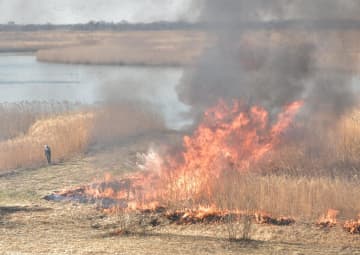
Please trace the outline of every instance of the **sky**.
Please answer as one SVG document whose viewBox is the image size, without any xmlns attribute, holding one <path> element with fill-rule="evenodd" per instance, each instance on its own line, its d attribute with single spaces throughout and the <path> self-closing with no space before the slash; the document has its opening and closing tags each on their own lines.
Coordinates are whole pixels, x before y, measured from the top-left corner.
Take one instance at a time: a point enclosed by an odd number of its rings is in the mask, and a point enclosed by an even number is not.
<svg viewBox="0 0 360 255">
<path fill-rule="evenodd" d="M 45 23 L 62 24 L 85 23 L 91 20 L 103 20 L 109 22 L 119 22 L 123 20 L 131 22 L 149 22 L 161 20 L 169 21 L 184 20 L 192 20 L 197 14 L 195 9 L 190 7 L 192 0 L 0 0 L 0 23 L 3 24 L 12 21 L 21 24 L 40 24 Z"/>
</svg>

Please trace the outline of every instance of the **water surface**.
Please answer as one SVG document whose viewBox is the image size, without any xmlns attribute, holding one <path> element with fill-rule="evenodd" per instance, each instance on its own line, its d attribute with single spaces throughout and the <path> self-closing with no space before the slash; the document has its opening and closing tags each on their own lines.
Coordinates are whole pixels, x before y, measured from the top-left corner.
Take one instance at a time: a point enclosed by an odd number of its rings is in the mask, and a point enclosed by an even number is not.
<svg viewBox="0 0 360 255">
<path fill-rule="evenodd" d="M 173 126 L 179 125 L 180 117 L 183 112 L 187 110 L 186 106 L 180 103 L 177 98 L 175 87 L 178 83 L 182 75 L 183 70 L 178 68 L 145 67 L 125 66 L 100 66 L 72 65 L 45 63 L 38 62 L 35 56 L 31 55 L 0 54 L 0 102 L 13 102 L 38 100 L 51 101 L 65 101 L 88 103 L 92 103 L 109 99 L 122 100 L 131 98 L 151 102 L 163 112 L 168 123 Z"/>
</svg>

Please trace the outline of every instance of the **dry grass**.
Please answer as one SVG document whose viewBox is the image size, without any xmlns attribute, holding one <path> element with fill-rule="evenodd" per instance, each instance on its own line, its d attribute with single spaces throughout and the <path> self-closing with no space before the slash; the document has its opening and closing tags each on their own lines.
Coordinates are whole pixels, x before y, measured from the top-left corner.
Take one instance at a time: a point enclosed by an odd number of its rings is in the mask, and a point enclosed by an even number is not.
<svg viewBox="0 0 360 255">
<path fill-rule="evenodd" d="M 94 157 L 101 161 L 104 160 L 101 155 L 97 154 L 79 160 L 29 171 L 20 171 L 13 175 L 0 176 L 0 253 L 9 254 L 133 254 L 251 254 L 265 255 L 272 254 L 282 255 L 295 254 L 343 255 L 357 254 L 360 247 L 359 236 L 348 234 L 340 228 L 334 228 L 329 231 L 323 231 L 311 224 L 298 223 L 288 227 L 265 226 L 252 224 L 251 237 L 257 241 L 229 243 L 227 239 L 228 235 L 226 226 L 220 224 L 180 226 L 172 225 L 154 228 L 147 236 L 135 235 L 126 236 L 122 235 L 114 236 L 109 235 L 124 225 L 116 216 L 105 215 L 96 210 L 95 206 L 70 203 L 56 203 L 45 201 L 41 197 L 64 187 L 71 187 L 90 182 L 94 176 L 102 175 L 106 169 L 99 168 L 91 163 Z M 147 145 L 148 139 L 122 146 L 114 155 L 120 166 L 134 152 L 141 150 Z"/>
<path fill-rule="evenodd" d="M 48 31 L 26 32 L 0 32 L 0 52 L 15 51 L 37 51 L 37 60 L 44 61 L 66 63 L 97 64 L 121 64 L 144 65 L 186 65 L 191 64 L 200 56 L 204 49 L 214 44 L 217 40 L 203 31 L 187 31 L 180 30 L 176 31 L 125 31 L 121 32 L 103 31 L 86 32 L 82 31 Z M 294 31 L 281 30 L 272 32 L 254 31 L 247 33 L 240 41 L 254 50 L 258 54 L 272 48 L 287 46 L 293 47 L 297 45 L 314 41 L 326 41 L 319 50 L 316 58 L 319 66 L 336 70 L 359 71 L 360 65 L 350 65 L 350 63 L 359 63 L 360 49 L 357 42 L 360 36 L 360 32 L 355 30 L 337 31 L 318 31 L 314 33 L 300 30 Z M 339 54 L 333 49 L 341 49 L 343 58 L 339 58 Z"/>
<path fill-rule="evenodd" d="M 358 183 L 359 179 L 353 175 L 360 173 L 357 168 L 359 160 L 358 153 L 360 149 L 360 128 L 358 124 L 358 112 L 354 112 L 340 121 L 337 129 L 332 129 L 326 136 L 327 146 L 323 146 L 324 151 L 318 150 L 316 154 L 310 153 L 314 148 L 305 148 L 302 144 L 290 145 L 269 155 L 270 161 L 267 159 L 254 169 L 255 173 L 260 170 L 263 174 L 241 174 L 230 169 L 218 180 L 210 180 L 209 185 L 214 185 L 214 193 L 209 197 L 200 197 L 201 202 L 211 204 L 215 203 L 220 207 L 253 210 L 263 210 L 278 216 L 285 215 L 314 219 L 330 208 L 339 209 L 346 217 L 355 217 L 360 211 L 360 206 L 357 201 L 360 190 Z M 105 108 L 88 113 L 79 113 L 67 114 L 37 121 L 26 134 L 0 143 L 0 170 L 42 165 L 46 162 L 43 153 L 43 145 L 48 144 L 52 147 L 54 160 L 59 162 L 72 157 L 87 150 L 89 145 L 94 143 L 107 144 L 112 143 L 118 139 L 122 139 L 164 130 L 163 121 L 150 111 L 144 111 L 144 106 L 126 104 Z M 337 166 L 335 170 L 330 167 Z M 171 196 L 167 197 L 172 200 Z"/>
<path fill-rule="evenodd" d="M 0 32 L 0 52 L 6 52 L 29 51 L 36 51 L 40 49 L 54 48 L 63 47 L 67 47 L 81 44 L 85 45 L 94 42 L 91 39 L 93 34 L 87 32 L 65 31 L 33 31 L 31 32 Z M 101 35 L 99 32 L 99 39 Z"/>
<path fill-rule="evenodd" d="M 360 211 L 360 206 L 358 202 L 360 189 L 359 183 L 360 179 L 360 111 L 355 110 L 342 118 L 330 128 L 313 128 L 297 133 L 297 132 L 289 134 L 293 141 L 270 154 L 250 170 L 250 174 L 240 174 L 236 171 L 230 170 L 224 173 L 221 179 L 215 182 L 216 198 L 215 203 L 222 207 L 229 208 L 250 208 L 254 210 L 263 210 L 277 216 L 292 216 L 303 219 L 316 219 L 331 207 L 340 211 L 340 217 L 355 218 Z"/>
<path fill-rule="evenodd" d="M 25 135 L 20 136 L 10 140 L 4 141 L 0 143 L 0 169 L 2 170 L 27 167 L 36 166 L 44 164 L 45 160 L 43 152 L 43 148 L 44 144 L 48 144 L 52 149 L 54 162 L 59 162 L 74 156 L 74 154 L 83 152 L 87 147 L 90 141 L 91 131 L 91 127 L 93 124 L 94 115 L 90 113 L 74 113 L 36 121 Z"/>
<path fill-rule="evenodd" d="M 339 121 L 337 127 L 332 129 L 318 137 L 322 141 L 327 143 L 317 144 L 319 140 L 313 139 L 314 144 L 305 139 L 302 143 L 290 144 L 280 150 L 276 151 L 253 169 L 254 174 L 241 174 L 231 169 L 224 172 L 220 179 L 210 181 L 214 191 L 210 197 L 202 196 L 197 203 L 215 204 L 220 207 L 253 210 L 263 210 L 277 216 L 292 216 L 305 219 L 316 219 L 329 208 L 340 210 L 342 217 L 353 218 L 360 212 L 358 197 L 360 192 L 358 171 L 360 146 L 360 137 L 359 112 L 355 111 Z M 48 144 L 52 147 L 54 161 L 62 161 L 87 150 L 88 146 L 93 143 L 110 143 L 116 140 L 164 130 L 163 122 L 151 111 L 145 111 L 143 106 L 126 104 L 96 110 L 91 113 L 73 113 L 40 120 L 33 124 L 26 134 L 0 143 L 0 170 L 12 169 L 22 167 L 38 166 L 44 164 L 43 145 Z M 172 197 L 168 195 L 169 202 L 174 203 Z M 314 131 L 315 137 L 320 135 Z"/>
<path fill-rule="evenodd" d="M 304 121 L 306 126 L 302 125 L 299 129 L 290 134 L 288 143 L 277 150 L 268 155 L 260 165 L 260 171 L 267 173 L 272 173 L 285 174 L 293 176 L 323 176 L 353 178 L 357 178 L 360 174 L 360 112 L 356 109 L 334 123 L 321 127 L 321 119 L 312 120 Z"/>
<path fill-rule="evenodd" d="M 26 133 L 32 124 L 34 124 L 37 120 L 56 115 L 73 110 L 81 106 L 80 105 L 68 102 L 47 102 L 33 101 L 31 102 L 25 101 L 17 103 L 4 103 L 0 104 L 0 141 L 7 140 Z"/>
<path fill-rule="evenodd" d="M 113 145 L 124 140 L 141 135 L 150 135 L 153 133 L 158 133 L 166 130 L 165 123 L 163 119 L 151 106 L 144 103 L 138 102 L 123 101 L 115 104 L 109 104 L 102 107 L 96 111 L 94 129 L 92 133 L 92 143 L 97 144 Z"/>
<path fill-rule="evenodd" d="M 276 217 L 283 216 L 290 216 L 298 219 L 314 221 L 331 207 L 341 212 L 340 216 L 347 219 L 356 218 L 360 210 L 360 206 L 358 202 L 360 191 L 359 181 L 360 175 L 360 136 L 359 111 L 355 110 L 342 118 L 330 128 L 311 129 L 311 133 L 302 126 L 300 128 L 301 132 L 296 128 L 283 139 L 292 138 L 291 142 L 287 143 L 250 168 L 247 172 L 241 173 L 230 167 L 222 172 L 222 176 L 218 179 L 211 176 L 189 176 L 179 187 L 177 178 L 169 179 L 165 186 L 168 187 L 161 196 L 164 203 L 178 208 L 189 207 L 195 207 L 199 204 L 206 205 L 214 205 L 221 208 L 254 211 L 258 210 L 268 212 Z M 201 183 L 200 188 L 195 184 Z"/>
<path fill-rule="evenodd" d="M 354 218 L 360 211 L 360 206 L 358 202 L 358 195 L 360 191 L 359 180 L 347 180 L 340 178 L 336 178 L 322 177 L 316 178 L 280 176 L 264 176 L 244 174 L 239 174 L 234 172 L 222 177 L 215 186 L 214 203 L 223 208 L 232 208 L 241 209 L 248 208 L 253 211 L 259 210 L 267 212 L 275 216 L 288 216 L 295 217 L 299 220 L 308 220 L 313 221 L 317 219 L 330 208 L 334 208 L 341 211 L 341 217 L 350 218 Z"/>
<path fill-rule="evenodd" d="M 207 45 L 207 39 L 204 33 L 199 32 L 185 31 L 136 31 L 132 32 L 110 33 L 94 33 L 92 38 L 94 42 L 90 44 L 80 44 L 76 46 L 53 49 L 38 50 L 37 59 L 41 61 L 66 63 L 97 64 L 156 65 L 169 66 L 186 65 L 193 62 L 202 52 L 203 47 Z"/>
<path fill-rule="evenodd" d="M 45 111 L 36 111 L 31 109 L 38 109 L 36 104 L 32 103 L 24 104 L 14 104 L 12 108 L 6 114 L 0 115 L 4 122 L 0 124 L 3 136 L 9 139 L 0 140 L 0 171 L 11 169 L 41 166 L 45 163 L 45 159 L 43 149 L 43 145 L 48 144 L 52 149 L 52 157 L 54 162 L 60 162 L 71 158 L 80 153 L 86 152 L 90 145 L 112 145 L 140 135 L 160 132 L 165 130 L 165 125 L 162 118 L 153 112 L 150 107 L 139 103 L 135 103 L 123 102 L 125 103 L 115 105 L 101 106 L 88 111 L 83 110 L 82 112 L 70 111 L 71 107 L 70 105 L 55 104 L 48 108 L 47 105 L 40 104 L 39 108 Z M 67 113 L 60 115 L 61 109 L 66 109 Z"/>
<path fill-rule="evenodd" d="M 210 47 L 216 43 L 216 39 L 205 32 L 193 31 L 132 31 L 119 33 L 109 32 L 97 32 L 86 34 L 78 33 L 80 34 L 73 33 L 76 42 L 64 47 L 47 47 L 38 51 L 37 56 L 38 60 L 43 61 L 66 63 L 97 64 L 117 64 L 140 65 L 173 65 L 171 66 L 188 65 L 194 63 L 206 48 Z M 359 63 L 360 49 L 357 42 L 360 35 L 359 31 L 318 31 L 315 33 L 300 31 L 291 31 L 283 30 L 281 31 L 266 32 L 260 31 L 246 33 L 243 38 L 239 38 L 239 48 L 241 43 L 249 48 L 250 54 L 257 55 L 279 47 L 292 47 L 306 43 L 319 42 L 326 40 L 326 44 L 324 43 L 318 50 L 315 58 L 319 67 L 327 69 L 353 71 L 359 71 L 360 66 L 352 63 Z M 338 48 L 342 50 L 341 57 L 343 58 L 339 58 Z M 70 40 L 71 36 L 67 36 L 65 41 Z"/>
</svg>

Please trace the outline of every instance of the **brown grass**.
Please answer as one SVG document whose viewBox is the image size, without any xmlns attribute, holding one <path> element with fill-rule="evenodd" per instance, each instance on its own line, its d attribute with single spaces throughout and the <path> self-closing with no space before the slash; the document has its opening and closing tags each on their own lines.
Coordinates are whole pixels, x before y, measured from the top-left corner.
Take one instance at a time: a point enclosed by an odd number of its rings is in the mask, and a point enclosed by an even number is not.
<svg viewBox="0 0 360 255">
<path fill-rule="evenodd" d="M 85 45 L 93 42 L 92 38 L 92 34 L 87 32 L 67 31 L 31 31 L 27 32 L 0 32 L 0 52 L 32 51 L 36 51 L 40 49 L 54 48 L 63 47 L 67 47 L 81 44 Z M 100 39 L 101 33 L 97 33 Z"/>
<path fill-rule="evenodd" d="M 266 157 L 259 168 L 261 172 L 270 173 L 284 173 L 294 176 L 324 176 L 354 178 L 360 176 L 360 113 L 357 109 L 343 117 L 335 123 L 327 123 L 324 128 L 317 124 L 323 122 L 320 120 L 309 120 L 307 126 L 302 125 L 299 130 L 294 133 L 290 134 L 290 139 L 286 145 L 273 152 Z"/>
<path fill-rule="evenodd" d="M 25 135 L 20 136 L 10 140 L 4 141 L 0 143 L 0 170 L 28 167 L 41 165 L 45 163 L 43 147 L 47 143 L 52 149 L 54 162 L 59 162 L 74 156 L 74 154 L 83 152 L 87 147 L 90 141 L 91 127 L 93 124 L 94 115 L 90 113 L 76 113 L 74 114 L 68 114 L 51 118 L 36 121 Z"/>
<path fill-rule="evenodd" d="M 52 49 L 39 50 L 37 54 L 37 59 L 41 61 L 66 63 L 89 64 L 101 64 L 154 65 L 172 66 L 185 65 L 193 62 L 200 54 L 204 46 L 208 44 L 205 34 L 200 32 L 186 31 L 135 31 L 131 32 L 111 33 L 94 33 L 92 38 L 94 42 L 90 44 L 80 44 L 75 46 Z"/>
<path fill-rule="evenodd" d="M 187 31 L 180 30 L 176 31 L 125 31 L 121 32 L 107 31 L 94 31 L 90 32 L 80 31 L 48 31 L 26 32 L 0 32 L 0 52 L 15 51 L 36 51 L 38 60 L 43 61 L 65 63 L 96 64 L 117 64 L 146 65 L 185 65 L 192 64 L 204 50 L 215 43 L 216 39 L 203 31 Z M 316 33 L 300 31 L 282 30 L 273 32 L 253 31 L 248 33 L 239 41 L 255 49 L 256 53 L 266 52 L 266 48 L 273 47 L 294 46 L 305 43 L 309 43 L 313 40 L 320 41 L 326 41 L 319 50 L 316 58 L 319 66 L 336 70 L 359 71 L 360 66 L 350 64 L 359 62 L 360 50 L 358 43 L 360 35 L 358 30 L 335 31 L 318 31 Z M 342 50 L 340 59 L 338 53 L 333 49 Z"/>
<path fill-rule="evenodd" d="M 125 101 L 120 103 L 112 104 L 107 105 L 99 109 L 96 113 L 94 123 L 94 129 L 92 133 L 92 142 L 102 144 L 112 145 L 127 139 L 141 135 L 150 135 L 153 133 L 158 133 L 165 130 L 165 124 L 163 118 L 153 110 L 151 106 L 140 102 L 129 102 Z"/>
<path fill-rule="evenodd" d="M 204 180 L 204 176 L 194 176 L 185 187 L 176 187 L 177 179 L 169 181 L 169 188 L 164 196 L 164 203 L 176 207 L 195 207 L 199 204 L 214 205 L 221 208 L 254 211 L 258 210 L 267 212 L 276 217 L 283 216 L 289 216 L 314 221 L 331 207 L 340 211 L 340 217 L 351 219 L 356 217 L 360 211 L 360 206 L 358 202 L 360 189 L 359 183 L 360 179 L 360 136 L 359 111 L 355 110 L 342 118 L 330 128 L 312 128 L 310 134 L 302 125 L 300 131 L 295 127 L 294 133 L 290 132 L 284 139 L 289 138 L 293 139 L 250 168 L 247 172 L 240 173 L 235 169 L 225 169 L 219 179 L 210 177 L 207 181 L 207 188 L 203 188 L 203 193 L 193 189 L 194 183 L 198 183 L 198 179 Z M 185 190 L 189 190 L 185 200 L 179 201 L 177 194 Z"/>
<path fill-rule="evenodd" d="M 87 34 L 79 33 L 78 35 L 73 32 L 74 42 L 70 46 L 58 47 L 47 47 L 38 51 L 37 55 L 37 59 L 41 61 L 65 63 L 92 64 L 146 65 L 163 65 L 180 66 L 193 64 L 206 48 L 210 47 L 216 43 L 216 38 L 205 32 L 197 31 L 180 31 L 139 31 L 117 32 L 95 32 Z M 251 32 L 244 34 L 243 38 L 239 38 L 239 48 L 241 44 L 245 45 L 250 52 L 249 56 L 251 62 L 251 56 L 260 54 L 281 47 L 292 47 L 306 43 L 326 41 L 322 47 L 318 49 L 317 54 L 314 58 L 321 68 L 338 70 L 355 71 L 359 71 L 360 66 L 358 66 L 360 49 L 357 42 L 360 36 L 359 31 L 317 31 L 315 34 L 308 31 L 291 31 L 284 30 L 280 31 L 274 31 L 270 33 L 262 31 Z M 68 34 L 65 41 L 71 38 Z M 341 54 L 337 53 L 340 48 Z M 83 40 L 78 40 L 80 36 Z"/>
<path fill-rule="evenodd" d="M 49 102 L 31 101 L 33 102 L 23 101 L 25 102 L 13 103 L 4 103 L 0 104 L 0 141 L 7 140 L 26 133 L 32 124 L 34 124 L 37 120 L 56 115 L 73 110 L 79 107 L 79 105 L 74 103 L 66 102 Z"/>
<path fill-rule="evenodd" d="M 270 154 L 261 162 L 249 170 L 255 174 L 241 174 L 230 170 L 216 183 L 217 197 L 216 203 L 223 207 L 242 208 L 250 208 L 254 210 L 263 210 L 277 216 L 292 216 L 304 219 L 316 219 L 330 208 L 340 210 L 340 217 L 355 218 L 360 211 L 360 206 L 358 202 L 360 189 L 359 183 L 360 173 L 360 114 L 357 109 L 345 116 L 336 123 L 325 128 L 311 128 L 310 132 L 306 130 L 299 134 L 290 134 L 290 139 L 294 135 L 301 135 L 295 138 L 295 142 L 291 142 Z"/>
<path fill-rule="evenodd" d="M 253 224 L 251 230 L 251 238 L 257 241 L 231 243 L 227 241 L 228 234 L 226 226 L 218 224 L 210 225 L 194 225 L 182 226 L 172 225 L 155 227 L 147 236 L 136 235 L 132 236 L 109 235 L 124 226 L 123 222 L 116 216 L 105 215 L 93 205 L 70 203 L 57 203 L 45 201 L 42 197 L 62 188 L 72 187 L 91 182 L 94 176 L 102 176 L 108 168 L 94 165 L 92 161 L 107 161 L 108 151 L 93 154 L 80 159 L 29 171 L 18 171 L 13 175 L 0 176 L 0 241 L 1 253 L 47 254 L 51 253 L 62 254 L 115 254 L 121 252 L 128 254 L 147 254 L 151 253 L 162 254 L 228 254 L 317 254 L 321 255 L 338 254 L 356 254 L 360 247 L 359 236 L 347 233 L 338 226 L 327 231 L 321 230 L 313 224 L 304 224 L 298 220 L 296 224 L 286 227 L 268 226 Z M 291 196 L 284 200 L 286 194 L 298 195 L 304 199 L 301 206 L 305 208 L 308 201 L 307 195 L 317 197 L 328 190 L 332 192 L 321 201 L 323 208 L 328 198 L 337 203 L 341 197 L 340 193 L 347 195 L 353 190 L 354 194 L 350 194 L 352 199 L 359 188 L 354 186 L 354 182 L 349 182 L 339 178 L 306 178 L 265 176 L 248 176 L 235 186 L 224 197 L 223 193 L 228 187 L 221 185 L 218 197 L 226 200 L 232 193 L 239 201 L 246 198 L 246 192 L 261 199 L 258 204 L 263 201 L 265 209 L 276 210 L 280 205 L 274 206 L 270 203 L 280 197 L 283 207 L 287 204 L 293 208 L 297 208 L 294 204 L 301 199 L 290 202 Z M 123 171 L 128 169 L 124 163 L 132 153 L 146 150 L 148 138 L 123 145 L 110 156 L 117 161 L 116 165 Z M 344 199 L 343 204 L 348 204 L 353 201 Z M 227 205 L 226 201 L 219 201 L 219 205 Z M 349 183 L 347 193 L 342 193 Z M 334 189 L 338 189 L 340 194 L 335 194 Z M 345 211 L 340 208 L 342 216 Z M 121 174 L 119 170 L 113 174 Z M 261 196 L 256 194 L 260 190 Z M 241 184 L 247 184 L 244 188 Z M 271 193 L 267 194 L 266 189 Z"/>
<path fill-rule="evenodd" d="M 312 143 L 308 140 L 288 145 L 276 151 L 254 168 L 250 174 L 241 174 L 229 168 L 219 180 L 210 180 L 214 186 L 214 192 L 211 197 L 201 197 L 202 201 L 193 201 L 211 204 L 215 203 L 218 207 L 252 210 L 263 210 L 277 216 L 290 216 L 309 219 L 316 219 L 330 208 L 338 209 L 343 217 L 354 218 L 360 211 L 360 205 L 357 198 L 360 193 L 359 178 L 359 167 L 360 138 L 359 111 L 354 111 L 340 120 L 336 127 L 321 134 L 313 132 L 320 140 L 313 139 Z M 0 143 L 0 170 L 34 166 L 45 164 L 45 158 L 43 154 L 43 145 L 48 144 L 52 147 L 54 160 L 58 162 L 70 158 L 79 153 L 85 152 L 90 144 L 95 142 L 107 144 L 116 140 L 164 130 L 163 122 L 153 113 L 140 105 L 125 104 L 121 105 L 110 106 L 90 112 L 66 114 L 46 119 L 38 120 L 29 130 L 26 134 Z M 321 140 L 323 144 L 316 144 Z"/>
<path fill-rule="evenodd" d="M 46 112 L 36 111 L 32 112 L 31 107 L 37 107 L 30 103 L 26 105 L 20 104 L 15 104 L 14 110 L 9 111 L 8 114 L 0 116 L 4 121 L 0 126 L 3 130 L 0 134 L 4 134 L 4 137 L 9 139 L 0 140 L 0 171 L 10 169 L 40 166 L 45 163 L 43 148 L 46 143 L 52 148 L 52 156 L 55 162 L 60 162 L 70 158 L 80 153 L 86 152 L 90 145 L 113 145 L 135 136 L 146 134 L 157 133 L 165 130 L 165 125 L 162 118 L 153 112 L 149 106 L 146 106 L 141 103 L 133 103 L 125 102 L 121 104 L 103 106 L 87 111 L 78 112 L 74 111 L 70 112 L 71 107 L 69 105 L 63 106 L 68 112 L 62 115 L 56 111 L 56 104 Z"/>
<path fill-rule="evenodd" d="M 216 186 L 215 199 L 214 203 L 223 208 L 232 208 L 241 209 L 248 208 L 254 211 L 258 210 L 267 212 L 275 216 L 290 216 L 295 217 L 299 220 L 315 220 L 330 208 L 334 208 L 340 211 L 341 217 L 352 218 L 356 216 L 360 211 L 360 206 L 358 202 L 358 196 L 360 189 L 358 184 L 359 180 L 348 180 L 341 178 L 317 177 L 300 177 L 278 176 L 242 175 L 235 172 L 222 177 L 218 182 Z"/>
</svg>

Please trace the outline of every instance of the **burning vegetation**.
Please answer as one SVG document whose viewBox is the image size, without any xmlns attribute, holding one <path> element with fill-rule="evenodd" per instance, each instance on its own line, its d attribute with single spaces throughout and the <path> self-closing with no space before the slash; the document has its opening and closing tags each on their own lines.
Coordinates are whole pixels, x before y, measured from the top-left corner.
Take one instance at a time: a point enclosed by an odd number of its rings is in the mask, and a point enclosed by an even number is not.
<svg viewBox="0 0 360 255">
<path fill-rule="evenodd" d="M 297 217 L 312 221 L 328 208 L 344 208 L 344 196 L 346 200 L 347 215 L 359 210 L 358 195 L 360 190 L 355 173 L 359 173 L 360 128 L 357 122 L 348 123 L 357 101 L 352 84 L 353 74 L 339 70 L 329 70 L 315 57 L 323 56 L 331 43 L 332 58 L 356 67 L 353 59 L 343 59 L 342 38 L 332 34 L 323 37 L 309 36 L 307 27 L 298 28 L 305 37 L 298 41 L 290 39 L 286 42 L 257 45 L 250 40 L 249 21 L 265 25 L 267 17 L 273 17 L 274 21 L 289 22 L 285 1 L 243 0 L 208 0 L 199 19 L 208 24 L 207 33 L 217 39 L 214 45 L 205 49 L 203 54 L 184 75 L 176 89 L 180 101 L 188 106 L 193 125 L 182 139 L 182 145 L 152 150 L 147 154 L 139 155 L 138 171 L 116 178 L 105 176 L 104 180 L 54 193 L 44 198 L 55 201 L 73 201 L 96 204 L 99 209 L 109 214 L 121 215 L 127 213 L 143 217 L 138 223 L 145 219 L 153 227 L 166 223 L 183 225 L 202 224 L 225 224 L 243 221 L 269 225 L 286 226 L 295 224 Z M 129 137 L 144 134 L 151 138 L 153 132 L 166 130 L 162 117 L 147 103 L 137 100 L 141 93 L 132 88 L 127 103 L 119 95 L 118 86 L 103 91 L 107 101 L 104 108 L 88 113 L 80 113 L 66 122 L 60 115 L 52 121 L 40 120 L 29 131 L 29 136 L 39 143 L 46 143 L 41 138 L 47 130 L 55 129 L 47 138 L 56 133 L 65 140 L 70 138 L 56 130 L 57 125 L 80 139 L 71 139 L 76 150 L 66 151 L 70 146 L 64 148 L 66 155 L 85 150 L 92 141 L 110 145 L 118 138 Z M 312 4 L 298 2 L 292 4 L 292 14 L 304 14 L 311 10 L 313 17 L 319 17 L 317 25 L 330 19 L 336 23 L 337 13 L 329 13 L 320 17 L 317 12 L 325 8 L 311 8 Z M 314 224 L 324 229 L 337 227 L 339 211 L 331 209 Z M 15 143 L 26 144 L 27 136 L 0 143 L 0 158 L 8 158 L 5 153 Z M 360 220 L 350 220 L 343 224 L 343 229 L 352 234 L 360 233 Z M 262 42 L 276 40 L 278 31 L 268 31 L 264 28 Z M 326 0 L 332 3 L 334 10 L 341 9 L 336 0 Z M 32 158 L 24 163 L 41 160 Z M 6 167 L 13 167 L 12 160 Z"/>
<path fill-rule="evenodd" d="M 338 210 L 330 209 L 326 212 L 328 213 L 324 215 L 318 220 L 317 225 L 323 228 L 331 228 L 336 226 L 339 224 L 338 219 L 337 219 L 340 212 Z M 347 232 L 351 233 L 352 234 L 360 234 L 360 213 L 357 220 L 346 220 L 342 225 L 343 229 Z"/>
<path fill-rule="evenodd" d="M 104 183 L 90 185 L 84 191 L 85 195 L 89 197 L 119 201 L 121 206 L 134 209 L 141 208 L 148 208 L 149 206 L 167 204 L 171 202 L 191 202 L 197 204 L 212 204 L 215 191 L 216 181 L 227 171 L 234 170 L 240 172 L 249 171 L 250 165 L 255 163 L 271 150 L 279 144 L 282 135 L 286 130 L 303 103 L 296 102 L 289 105 L 278 115 L 277 122 L 271 125 L 267 111 L 260 107 L 253 107 L 246 109 L 237 101 L 231 107 L 221 101 L 216 107 L 212 108 L 205 113 L 203 121 L 195 131 L 193 135 L 184 137 L 184 146 L 182 151 L 172 154 L 168 153 L 161 157 L 155 154 L 151 157 L 146 158 L 143 167 L 143 171 L 131 175 L 115 183 L 107 177 Z"/>
<path fill-rule="evenodd" d="M 171 148 L 161 153 L 153 150 L 146 154 L 138 154 L 138 160 L 137 164 L 139 171 L 127 175 L 119 179 L 108 175 L 102 181 L 55 193 L 46 197 L 47 200 L 64 201 L 75 201 L 83 203 L 95 203 L 100 210 L 110 214 L 115 214 L 127 212 L 142 215 L 151 215 L 149 224 L 154 227 L 164 222 L 181 225 L 226 223 L 230 221 L 239 222 L 246 217 L 259 224 L 286 226 L 296 223 L 294 218 L 281 216 L 277 217 L 263 211 L 264 203 L 260 201 L 267 195 L 267 200 L 275 199 L 282 200 L 281 196 L 270 197 L 270 178 L 254 172 L 258 163 L 265 161 L 270 153 L 275 151 L 283 145 L 286 134 L 294 125 L 296 116 L 303 106 L 303 102 L 295 102 L 288 105 L 278 114 L 276 119 L 271 119 L 268 112 L 263 107 L 249 107 L 236 101 L 231 104 L 220 101 L 217 105 L 206 111 L 201 122 L 191 136 L 185 136 L 183 140 L 183 146 L 181 150 Z M 242 190 L 245 186 L 260 185 L 262 182 L 246 183 L 253 173 L 259 181 L 262 177 L 267 185 L 258 189 L 265 192 L 259 200 L 255 193 L 249 197 L 248 192 Z M 337 225 L 337 217 L 340 212 L 331 208 L 316 224 L 322 227 L 329 228 Z M 296 193 L 290 188 L 287 192 L 289 197 L 294 196 L 293 204 L 303 202 L 306 197 L 311 199 L 312 195 Z M 351 233 L 358 233 L 358 221 L 349 221 L 344 224 L 344 229 Z M 290 214 L 294 211 L 277 210 L 277 215 Z M 317 184 L 316 193 L 327 194 L 327 190 L 319 190 L 320 185 Z M 278 176 L 272 185 L 277 186 L 282 185 Z M 294 185 L 297 187 L 301 186 L 300 178 L 296 178 Z M 293 187 L 290 179 L 284 179 L 288 187 Z M 240 185 L 238 190 L 228 190 L 229 186 L 238 187 L 234 184 Z M 248 200 L 240 204 L 235 200 Z M 305 190 L 314 188 L 309 185 Z M 314 212 L 310 210 L 309 217 Z M 246 205 L 252 201 L 253 205 Z"/>
<path fill-rule="evenodd" d="M 277 225 L 282 226 L 291 225 L 295 223 L 295 221 L 293 218 L 287 217 L 281 217 L 275 218 L 273 217 L 269 214 L 265 212 L 256 212 L 255 215 L 255 219 L 258 224 L 264 224 Z"/>
<path fill-rule="evenodd" d="M 339 210 L 329 209 L 327 213 L 321 216 L 317 223 L 317 225 L 324 228 L 328 228 L 335 227 L 337 224 L 338 223 L 337 218 L 339 214 Z"/>
<path fill-rule="evenodd" d="M 357 220 L 350 220 L 345 222 L 343 226 L 344 230 L 352 234 L 360 234 L 360 213 Z"/>
<path fill-rule="evenodd" d="M 251 171 L 250 167 L 279 145 L 282 135 L 288 128 L 302 106 L 302 102 L 295 102 L 285 107 L 275 121 L 271 122 L 267 111 L 260 107 L 248 107 L 238 102 L 228 105 L 222 100 L 218 105 L 208 110 L 204 115 L 203 121 L 191 136 L 185 136 L 183 150 L 172 153 L 167 152 L 162 156 L 154 152 L 142 157 L 143 161 L 139 166 L 143 170 L 118 180 L 108 176 L 101 182 L 57 193 L 46 197 L 49 200 L 68 200 L 98 204 L 99 208 L 109 213 L 117 212 L 119 210 L 136 210 L 142 213 L 147 212 L 158 213 L 173 223 L 180 224 L 212 223 L 225 222 L 229 219 L 240 220 L 242 216 L 249 215 L 259 224 L 289 225 L 295 222 L 292 218 L 273 218 L 269 214 L 239 211 L 241 208 L 221 208 L 214 204 L 217 191 L 218 180 L 228 172 L 235 171 L 243 174 Z M 186 209 L 176 210 L 167 210 L 175 204 Z M 213 204 L 213 206 L 203 206 Z"/>
</svg>

